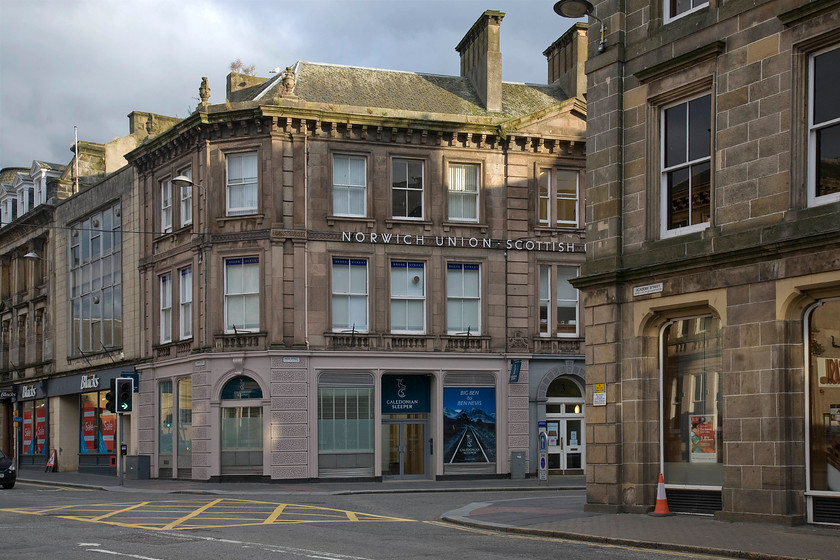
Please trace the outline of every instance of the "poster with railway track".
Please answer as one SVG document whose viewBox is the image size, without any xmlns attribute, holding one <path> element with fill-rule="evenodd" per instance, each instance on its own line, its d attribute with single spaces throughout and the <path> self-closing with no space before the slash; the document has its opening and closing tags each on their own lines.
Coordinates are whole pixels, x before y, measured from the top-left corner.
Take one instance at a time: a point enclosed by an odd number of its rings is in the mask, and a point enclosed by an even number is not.
<svg viewBox="0 0 840 560">
<path fill-rule="evenodd" d="M 496 414 L 495 387 L 445 387 L 443 396 L 444 414 L 444 461 L 451 464 L 466 463 L 492 463 L 496 461 Z"/>
</svg>

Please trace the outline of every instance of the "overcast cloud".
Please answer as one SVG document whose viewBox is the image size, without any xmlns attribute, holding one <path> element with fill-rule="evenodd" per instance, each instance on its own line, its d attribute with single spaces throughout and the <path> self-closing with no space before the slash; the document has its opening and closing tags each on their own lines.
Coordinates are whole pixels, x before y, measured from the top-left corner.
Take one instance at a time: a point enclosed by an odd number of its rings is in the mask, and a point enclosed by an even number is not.
<svg viewBox="0 0 840 560">
<path fill-rule="evenodd" d="M 573 23 L 553 13 L 554 0 L 125 0 L 0 0 L 0 18 L 4 22 L 0 37 L 0 167 L 29 166 L 34 159 L 64 164 L 72 159 L 73 125 L 78 126 L 79 139 L 101 143 L 128 134 L 128 113 L 137 110 L 184 118 L 196 107 L 201 76 L 208 76 L 212 103 L 224 103 L 226 77 L 233 59 L 256 67 L 256 75 L 269 77 L 271 68 L 291 66 L 298 60 L 458 76 L 460 59 L 454 48 L 485 9 L 506 12 L 500 29 L 504 81 L 547 83 L 547 63 L 542 53 Z"/>
</svg>

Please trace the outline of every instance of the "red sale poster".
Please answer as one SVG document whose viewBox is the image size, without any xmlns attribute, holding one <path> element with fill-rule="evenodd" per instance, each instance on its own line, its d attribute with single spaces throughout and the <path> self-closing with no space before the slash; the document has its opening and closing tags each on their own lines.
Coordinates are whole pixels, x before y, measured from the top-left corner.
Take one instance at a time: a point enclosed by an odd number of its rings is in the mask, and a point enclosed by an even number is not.
<svg viewBox="0 0 840 560">
<path fill-rule="evenodd" d="M 44 449 L 46 433 L 46 411 L 45 407 L 39 407 L 36 411 L 36 422 L 35 426 L 36 446 L 36 453 L 44 453 Z"/>
<path fill-rule="evenodd" d="M 34 439 L 33 413 L 30 409 L 24 412 L 23 419 L 23 441 L 24 453 L 28 453 L 30 454 L 35 452 Z"/>
<path fill-rule="evenodd" d="M 82 423 L 82 430 L 84 445 L 81 451 L 83 453 L 96 452 L 95 439 L 95 411 L 92 403 L 88 401 L 84 403 Z"/>
<path fill-rule="evenodd" d="M 102 437 L 104 444 L 105 452 L 113 452 L 114 450 L 116 419 L 116 414 L 103 413 L 101 417 L 102 427 Z"/>
</svg>

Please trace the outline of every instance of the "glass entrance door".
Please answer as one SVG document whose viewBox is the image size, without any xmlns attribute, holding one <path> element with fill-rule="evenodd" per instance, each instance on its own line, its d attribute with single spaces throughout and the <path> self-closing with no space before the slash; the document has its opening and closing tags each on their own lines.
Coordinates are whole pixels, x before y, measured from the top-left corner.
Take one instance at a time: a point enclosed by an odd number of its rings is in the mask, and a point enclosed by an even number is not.
<svg viewBox="0 0 840 560">
<path fill-rule="evenodd" d="M 426 422 L 383 422 L 381 431 L 382 445 L 382 476 L 392 478 L 427 478 L 429 456 L 426 441 Z"/>
<path fill-rule="evenodd" d="M 576 418 L 553 418 L 549 416 L 547 420 L 548 450 L 549 470 L 559 471 L 582 470 L 584 466 L 584 447 L 582 419 Z"/>
</svg>

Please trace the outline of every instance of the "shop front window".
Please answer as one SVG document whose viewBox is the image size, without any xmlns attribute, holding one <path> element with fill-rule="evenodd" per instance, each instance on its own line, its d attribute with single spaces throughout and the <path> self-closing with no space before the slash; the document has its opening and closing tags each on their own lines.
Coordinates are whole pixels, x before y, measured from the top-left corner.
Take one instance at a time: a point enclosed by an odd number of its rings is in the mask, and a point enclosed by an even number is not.
<svg viewBox="0 0 840 560">
<path fill-rule="evenodd" d="M 720 375 L 721 364 L 720 345 L 721 332 L 719 319 L 710 316 L 673 321 L 664 328 L 662 339 L 662 450 L 664 479 L 669 484 L 674 485 L 719 487 L 723 484 L 721 398 Z"/>
<path fill-rule="evenodd" d="M 227 382 L 221 392 L 222 407 L 221 412 L 221 474 L 262 474 L 263 458 L 263 409 L 261 401 L 263 397 L 262 389 L 254 379 L 246 376 L 236 376 Z"/>
<path fill-rule="evenodd" d="M 23 454 L 42 454 L 46 453 L 46 433 L 47 429 L 46 414 L 46 401 L 43 399 L 33 401 L 25 402 L 22 407 L 23 449 Z"/>
<path fill-rule="evenodd" d="M 840 300 L 826 302 L 813 309 L 806 325 L 809 363 L 808 378 L 810 408 L 808 412 L 809 426 L 809 447 L 810 479 L 809 490 L 840 492 L 840 323 L 837 318 L 840 314 Z"/>
<path fill-rule="evenodd" d="M 113 453 L 115 450 L 116 414 L 107 411 L 105 407 L 107 391 L 101 391 L 81 394 L 81 406 L 80 447 L 79 452 L 83 454 L 100 453 Z"/>
</svg>

